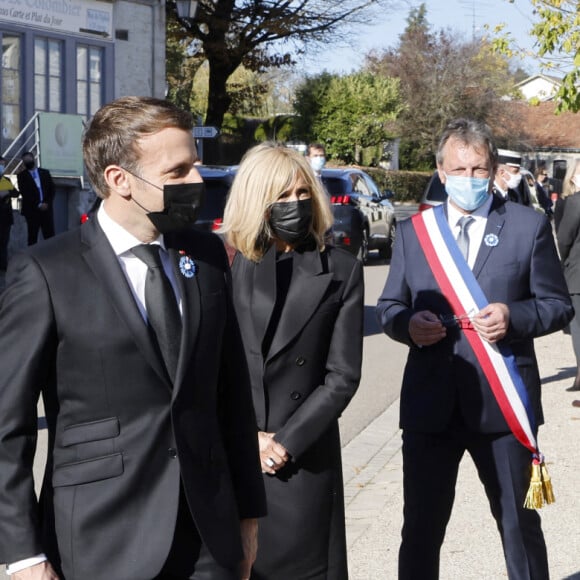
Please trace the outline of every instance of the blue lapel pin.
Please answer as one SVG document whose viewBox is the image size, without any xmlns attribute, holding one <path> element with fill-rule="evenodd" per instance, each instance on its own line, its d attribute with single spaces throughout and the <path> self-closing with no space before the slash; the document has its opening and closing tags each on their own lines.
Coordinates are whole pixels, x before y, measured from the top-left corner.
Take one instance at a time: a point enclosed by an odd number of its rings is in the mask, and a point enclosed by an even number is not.
<svg viewBox="0 0 580 580">
<path fill-rule="evenodd" d="M 489 247 L 493 247 L 497 246 L 499 242 L 499 238 L 496 234 L 492 233 L 489 234 L 488 234 L 484 237 L 484 241 L 485 245 Z"/>
<path fill-rule="evenodd" d="M 184 277 L 189 279 L 192 278 L 196 275 L 198 267 L 194 260 L 190 256 L 186 255 L 184 251 L 180 250 L 179 253 L 180 257 L 179 262 L 179 268 L 181 273 Z"/>
</svg>

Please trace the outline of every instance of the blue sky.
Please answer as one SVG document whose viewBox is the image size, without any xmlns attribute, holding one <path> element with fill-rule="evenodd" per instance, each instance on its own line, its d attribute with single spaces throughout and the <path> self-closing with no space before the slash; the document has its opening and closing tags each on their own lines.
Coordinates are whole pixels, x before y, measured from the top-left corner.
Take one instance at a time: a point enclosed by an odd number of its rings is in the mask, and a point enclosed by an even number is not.
<svg viewBox="0 0 580 580">
<path fill-rule="evenodd" d="M 484 25 L 488 24 L 491 28 L 504 22 L 506 28 L 523 48 L 532 49 L 534 41 L 529 34 L 532 24 L 532 6 L 529 0 L 483 0 L 479 1 L 467 0 L 425 0 L 428 21 L 434 30 L 447 29 L 457 33 L 464 40 L 470 39 L 474 34 L 481 35 L 486 33 Z M 373 49 L 387 48 L 396 44 L 400 35 L 406 27 L 406 21 L 411 7 L 420 7 L 421 1 L 409 0 L 393 1 L 394 8 L 372 19 L 377 23 L 371 26 L 358 26 L 350 31 L 349 37 L 356 42 L 356 48 L 351 47 L 329 46 L 322 52 L 305 59 L 300 68 L 309 74 L 315 74 L 325 70 L 335 73 L 348 73 L 360 67 L 366 53 Z M 531 75 L 539 72 L 539 68 L 533 61 L 527 60 L 524 65 Z"/>
</svg>

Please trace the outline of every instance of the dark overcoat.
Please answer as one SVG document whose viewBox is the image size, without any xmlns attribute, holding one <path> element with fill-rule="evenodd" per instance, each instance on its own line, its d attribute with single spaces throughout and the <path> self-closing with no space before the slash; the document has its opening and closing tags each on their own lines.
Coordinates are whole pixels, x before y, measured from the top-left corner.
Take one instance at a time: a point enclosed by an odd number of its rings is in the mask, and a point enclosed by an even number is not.
<svg viewBox="0 0 580 580">
<path fill-rule="evenodd" d="M 260 521 L 258 558 L 251 577 L 261 580 L 341 580 L 347 577 L 343 487 L 338 419 L 357 389 L 361 374 L 364 295 L 362 264 L 347 252 L 332 248 L 294 253 L 292 278 L 280 319 L 268 352 L 262 355 L 262 342 L 276 301 L 276 252 L 272 246 L 260 263 L 254 263 L 237 254 L 232 268 L 235 303 L 250 369 L 254 405 L 259 430 L 276 433 L 275 439 L 287 449 L 291 457 L 289 463 L 274 476 L 264 475 L 269 516 Z"/>
<path fill-rule="evenodd" d="M 561 201 L 565 203 L 565 210 L 562 214 L 557 231 L 557 240 L 561 261 L 569 292 L 572 294 L 580 294 L 580 192 L 577 192 Z"/>
</svg>

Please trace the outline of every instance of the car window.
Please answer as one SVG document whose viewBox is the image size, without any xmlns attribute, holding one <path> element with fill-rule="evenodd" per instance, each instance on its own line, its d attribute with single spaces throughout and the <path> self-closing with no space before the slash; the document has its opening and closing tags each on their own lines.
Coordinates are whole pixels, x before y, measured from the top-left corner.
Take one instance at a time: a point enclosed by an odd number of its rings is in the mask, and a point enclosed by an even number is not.
<svg viewBox="0 0 580 580">
<path fill-rule="evenodd" d="M 322 176 L 322 182 L 326 191 L 330 196 L 343 195 L 349 193 L 346 186 L 347 184 L 343 179 L 325 176 Z"/>
<path fill-rule="evenodd" d="M 353 183 L 353 191 L 362 195 L 367 196 L 371 196 L 372 194 L 371 190 L 370 190 L 368 185 L 362 175 L 356 174 L 351 174 L 351 178 Z"/>
<path fill-rule="evenodd" d="M 364 174 L 363 176 L 364 182 L 367 188 L 372 196 L 380 197 L 381 195 L 379 190 L 375 182 L 368 175 Z"/>
<path fill-rule="evenodd" d="M 432 177 L 426 189 L 425 197 L 427 201 L 436 202 L 444 202 L 447 198 L 447 194 L 444 186 L 440 181 L 438 172 L 435 172 Z"/>
</svg>

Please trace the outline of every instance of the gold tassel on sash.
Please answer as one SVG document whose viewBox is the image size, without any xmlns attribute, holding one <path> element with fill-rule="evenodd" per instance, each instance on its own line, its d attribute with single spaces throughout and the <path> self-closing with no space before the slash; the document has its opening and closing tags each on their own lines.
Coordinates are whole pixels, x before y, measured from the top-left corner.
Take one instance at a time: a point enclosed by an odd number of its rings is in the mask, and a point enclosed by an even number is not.
<svg viewBox="0 0 580 580">
<path fill-rule="evenodd" d="M 550 477 L 542 457 L 542 461 L 534 457 L 531 469 L 531 477 L 530 486 L 524 503 L 524 507 L 530 509 L 540 509 L 546 504 L 550 504 L 555 502 L 555 498 Z"/>
<path fill-rule="evenodd" d="M 541 470 L 542 480 L 543 486 L 544 498 L 547 504 L 555 503 L 555 496 L 553 490 L 551 479 L 548 473 L 547 468 L 543 461 L 541 464 Z"/>
</svg>

